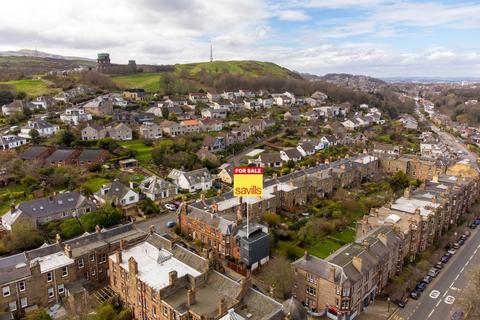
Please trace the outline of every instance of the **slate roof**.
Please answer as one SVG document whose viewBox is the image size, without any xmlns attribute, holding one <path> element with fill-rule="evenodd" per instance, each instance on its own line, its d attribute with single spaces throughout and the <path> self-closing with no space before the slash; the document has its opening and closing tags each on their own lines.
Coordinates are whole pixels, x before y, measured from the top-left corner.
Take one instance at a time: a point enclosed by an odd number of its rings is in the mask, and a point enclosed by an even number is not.
<svg viewBox="0 0 480 320">
<path fill-rule="evenodd" d="M 10 282 L 16 281 L 20 279 L 28 277 L 31 275 L 29 265 L 25 253 L 21 253 L 17 254 L 0 258 L 0 284 L 6 284 Z"/>
<path fill-rule="evenodd" d="M 95 193 L 95 195 L 105 199 L 111 199 L 115 198 L 122 199 L 131 189 L 126 186 L 120 182 L 118 181 L 114 181 L 101 189 L 101 190 Z M 108 188 L 108 191 L 104 194 L 101 193 L 104 188 Z"/>
<path fill-rule="evenodd" d="M 190 184 L 195 184 L 201 182 L 203 177 L 206 180 L 211 180 L 211 176 L 209 171 L 205 168 L 200 168 L 202 169 L 199 169 L 187 172 L 184 172 L 184 175 L 187 180 Z"/>
<path fill-rule="evenodd" d="M 38 158 L 39 156 L 45 152 L 50 149 L 50 148 L 43 146 L 31 146 L 24 152 L 20 155 L 21 159 L 28 160 L 34 160 Z"/>
<path fill-rule="evenodd" d="M 267 163 L 283 162 L 281 158 L 279 153 L 262 153 L 259 157 L 262 162 Z"/>
<path fill-rule="evenodd" d="M 60 161 L 64 161 L 70 158 L 76 151 L 75 149 L 59 149 L 55 151 L 46 159 L 47 162 Z"/>
<path fill-rule="evenodd" d="M 83 149 L 77 159 L 79 161 L 94 161 L 98 159 L 102 154 L 104 151 L 101 149 Z"/>
<path fill-rule="evenodd" d="M 30 200 L 22 203 L 17 206 L 17 209 L 26 214 L 32 217 L 43 217 L 58 213 L 77 209 L 86 205 L 89 204 L 89 200 L 86 197 L 75 191 L 71 192 L 61 193 L 51 197 L 46 197 L 38 199 Z"/>
</svg>

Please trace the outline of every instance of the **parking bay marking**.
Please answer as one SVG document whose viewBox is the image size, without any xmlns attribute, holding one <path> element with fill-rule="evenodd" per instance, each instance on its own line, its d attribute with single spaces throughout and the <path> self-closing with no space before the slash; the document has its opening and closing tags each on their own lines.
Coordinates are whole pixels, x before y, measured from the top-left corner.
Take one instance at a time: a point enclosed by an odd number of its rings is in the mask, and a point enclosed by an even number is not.
<svg viewBox="0 0 480 320">
<path fill-rule="evenodd" d="M 435 299 L 439 297 L 440 293 L 440 292 L 436 290 L 432 290 L 429 295 L 431 298 Z"/>
<path fill-rule="evenodd" d="M 447 296 L 445 299 L 445 303 L 450 304 L 450 305 L 454 303 L 455 299 L 453 296 Z"/>
</svg>

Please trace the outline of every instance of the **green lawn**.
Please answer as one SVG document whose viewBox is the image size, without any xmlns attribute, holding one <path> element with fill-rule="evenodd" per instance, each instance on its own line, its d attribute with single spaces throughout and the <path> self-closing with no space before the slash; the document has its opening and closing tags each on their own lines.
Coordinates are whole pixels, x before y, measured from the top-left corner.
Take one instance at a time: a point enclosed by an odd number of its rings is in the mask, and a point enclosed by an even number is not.
<svg viewBox="0 0 480 320">
<path fill-rule="evenodd" d="M 24 91 L 29 97 L 33 97 L 50 94 L 53 94 L 60 91 L 60 89 L 56 88 L 49 87 L 43 80 L 35 79 L 28 79 L 24 80 L 19 80 L 4 82 L 0 82 L 0 84 L 4 84 L 14 86 L 17 92 Z"/>
<path fill-rule="evenodd" d="M 323 259 L 325 258 L 337 250 L 342 246 L 341 244 L 335 241 L 329 239 L 325 239 L 321 241 L 316 243 L 308 248 L 307 249 L 309 253 L 313 255 Z"/>
<path fill-rule="evenodd" d="M 161 73 L 140 73 L 136 74 L 121 76 L 115 76 L 111 79 L 118 85 L 125 88 L 142 88 L 146 90 L 144 91 L 151 92 L 158 92 L 159 90 L 160 81 Z"/>
<path fill-rule="evenodd" d="M 104 184 L 106 184 L 110 183 L 110 180 L 98 177 L 96 177 L 91 179 L 90 179 L 86 182 L 83 185 L 83 187 L 87 189 L 93 193 L 98 191 Z"/>
<path fill-rule="evenodd" d="M 355 229 L 348 227 L 347 228 L 340 232 L 337 231 L 330 236 L 332 237 L 339 240 L 344 242 L 346 245 L 346 243 L 350 243 L 354 241 L 356 236 L 356 232 Z"/>
<path fill-rule="evenodd" d="M 151 151 L 151 147 L 147 146 L 140 140 L 134 140 L 130 141 L 123 141 L 119 142 L 120 145 L 129 149 L 132 150 L 136 151 L 137 153 L 136 159 L 139 161 L 144 163 L 153 161 L 152 160 Z"/>
<path fill-rule="evenodd" d="M 0 188 L 0 216 L 6 213 L 10 208 L 11 202 L 17 204 L 28 199 L 28 194 L 26 198 L 22 195 L 25 190 L 23 186 L 18 184 L 10 185 L 6 187 Z"/>
</svg>

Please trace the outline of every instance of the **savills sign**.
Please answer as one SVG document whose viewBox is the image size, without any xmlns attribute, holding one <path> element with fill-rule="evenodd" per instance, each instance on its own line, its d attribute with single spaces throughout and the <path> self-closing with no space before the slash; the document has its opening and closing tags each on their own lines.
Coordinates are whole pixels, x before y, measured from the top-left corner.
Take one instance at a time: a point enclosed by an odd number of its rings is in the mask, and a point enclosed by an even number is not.
<svg viewBox="0 0 480 320">
<path fill-rule="evenodd" d="M 263 168 L 257 167 L 234 167 L 233 173 L 234 177 L 234 196 L 243 197 L 248 196 L 263 197 Z"/>
</svg>

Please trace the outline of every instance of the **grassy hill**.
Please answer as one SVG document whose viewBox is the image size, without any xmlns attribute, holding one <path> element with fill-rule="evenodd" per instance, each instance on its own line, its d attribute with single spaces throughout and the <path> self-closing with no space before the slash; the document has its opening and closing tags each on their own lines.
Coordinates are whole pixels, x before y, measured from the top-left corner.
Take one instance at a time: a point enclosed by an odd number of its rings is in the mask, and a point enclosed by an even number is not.
<svg viewBox="0 0 480 320">
<path fill-rule="evenodd" d="M 0 82 L 0 89 L 4 89 L 13 90 L 18 92 L 22 91 L 26 93 L 30 97 L 34 97 L 43 95 L 54 94 L 62 90 L 59 88 L 55 88 L 50 85 L 45 81 L 40 79 L 26 79 L 22 80 L 17 80 L 4 82 Z"/>
<path fill-rule="evenodd" d="M 241 76 L 250 77 L 273 76 L 296 79 L 301 79 L 300 75 L 276 64 L 270 62 L 250 61 L 216 61 L 212 62 L 207 62 L 183 64 L 175 64 L 175 74 L 180 78 L 194 83 L 199 80 L 199 75 L 204 72 L 215 75 L 220 75 L 224 73 Z M 159 90 L 160 83 L 160 79 L 164 73 L 160 72 L 152 73 L 144 73 L 122 76 L 113 76 L 112 78 L 115 83 L 121 87 L 136 87 L 143 88 L 149 92 L 155 92 Z"/>
</svg>

